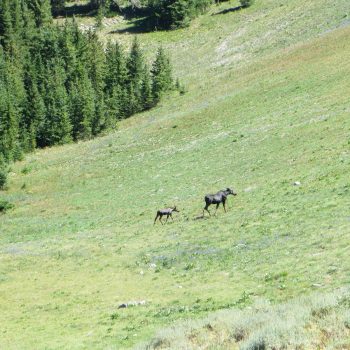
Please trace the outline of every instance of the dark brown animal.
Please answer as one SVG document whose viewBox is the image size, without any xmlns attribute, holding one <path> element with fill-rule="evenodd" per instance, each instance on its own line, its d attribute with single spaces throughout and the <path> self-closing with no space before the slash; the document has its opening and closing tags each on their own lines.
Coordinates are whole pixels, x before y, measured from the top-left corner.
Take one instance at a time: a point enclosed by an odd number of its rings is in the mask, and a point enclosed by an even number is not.
<svg viewBox="0 0 350 350">
<path fill-rule="evenodd" d="M 165 214 L 167 216 L 166 223 L 167 221 L 170 216 L 173 221 L 172 213 L 175 212 L 179 212 L 175 205 L 173 208 L 167 208 L 159 210 L 158 210 L 155 218 L 154 223 L 155 224 L 158 218 L 162 225 L 163 225 L 162 218 Z"/>
<path fill-rule="evenodd" d="M 215 214 L 216 216 L 216 212 L 221 202 L 223 205 L 225 213 L 226 211 L 225 205 L 227 198 L 227 196 L 230 195 L 236 196 L 238 194 L 229 188 L 225 189 L 227 190 L 222 190 L 218 192 L 215 194 L 210 194 L 206 195 L 204 199 L 206 204 L 203 210 L 203 218 L 204 216 L 204 210 L 208 212 L 210 216 L 211 215 L 208 209 L 208 207 L 212 204 L 216 204 L 216 208 L 214 216 Z"/>
</svg>

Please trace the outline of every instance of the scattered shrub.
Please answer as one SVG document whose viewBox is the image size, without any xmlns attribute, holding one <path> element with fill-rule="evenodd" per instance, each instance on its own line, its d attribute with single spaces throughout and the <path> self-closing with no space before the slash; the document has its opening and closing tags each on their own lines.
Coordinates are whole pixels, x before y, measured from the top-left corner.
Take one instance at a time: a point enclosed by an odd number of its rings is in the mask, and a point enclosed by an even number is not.
<svg viewBox="0 0 350 350">
<path fill-rule="evenodd" d="M 6 186 L 7 181 L 8 171 L 6 168 L 0 167 L 0 190 L 4 190 Z"/>
<path fill-rule="evenodd" d="M 4 213 L 9 210 L 14 208 L 14 205 L 6 200 L 2 199 L 0 199 L 0 213 Z"/>
<path fill-rule="evenodd" d="M 254 0 L 240 0 L 241 6 L 244 8 L 250 7 L 252 4 L 253 6 Z"/>
</svg>

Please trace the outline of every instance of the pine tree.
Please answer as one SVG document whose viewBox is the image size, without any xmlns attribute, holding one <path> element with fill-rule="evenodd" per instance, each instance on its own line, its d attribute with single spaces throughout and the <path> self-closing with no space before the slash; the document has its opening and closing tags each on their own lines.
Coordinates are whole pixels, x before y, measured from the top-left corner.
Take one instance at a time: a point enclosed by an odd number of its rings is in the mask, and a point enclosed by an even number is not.
<svg viewBox="0 0 350 350">
<path fill-rule="evenodd" d="M 51 7 L 50 0 L 26 0 L 29 8 L 33 12 L 35 20 L 36 25 L 37 27 L 41 27 L 49 24 L 52 22 Z"/>
<path fill-rule="evenodd" d="M 142 83 L 141 91 L 142 101 L 142 105 L 144 110 L 147 110 L 153 107 L 154 103 L 152 91 L 152 84 L 149 67 L 145 64 L 144 69 Z"/>
<path fill-rule="evenodd" d="M 18 120 L 15 109 L 11 101 L 12 100 L 8 91 L 3 86 L 0 89 L 0 153 L 4 158 L 7 162 L 14 159 L 14 151 L 17 146 L 19 125 Z"/>
<path fill-rule="evenodd" d="M 118 115 L 117 119 L 125 117 L 128 113 L 128 97 L 127 86 L 128 74 L 126 58 L 123 50 L 118 43 L 113 44 L 108 42 L 106 53 L 106 68 L 105 89 L 107 98 L 109 101 L 108 105 L 112 107 L 112 115 Z M 116 109 L 115 104 L 118 103 L 118 113 L 115 113 Z"/>
<path fill-rule="evenodd" d="M 108 109 L 108 113 L 109 113 L 112 120 L 114 120 L 114 125 L 116 121 L 122 117 L 121 112 L 121 92 L 120 87 L 119 85 L 115 85 L 112 89 L 108 96 L 108 103 L 107 105 Z"/>
<path fill-rule="evenodd" d="M 13 38 L 13 29 L 11 11 L 10 4 L 10 0 L 1 0 L 0 5 L 0 44 L 4 47 L 5 51 L 9 49 L 11 42 Z"/>
<path fill-rule="evenodd" d="M 137 85 L 141 82 L 144 66 L 144 61 L 143 56 L 137 37 L 135 37 L 132 46 L 129 56 L 128 61 L 127 59 L 128 78 L 129 82 L 133 82 Z"/>
<path fill-rule="evenodd" d="M 69 105 L 70 117 L 73 127 L 73 139 L 76 140 L 89 139 L 92 135 L 92 124 L 95 113 L 95 94 L 91 82 L 88 77 L 86 71 L 80 78 L 76 80 L 70 90 Z"/>
<path fill-rule="evenodd" d="M 128 107 L 128 115 L 136 113 L 142 110 L 142 102 L 141 95 L 142 81 L 144 70 L 144 65 L 145 65 L 142 52 L 138 41 L 136 37 L 135 38 L 127 61 L 128 77 L 128 92 L 132 103 Z"/>
<path fill-rule="evenodd" d="M 112 91 L 113 87 L 117 85 L 121 87 L 125 85 L 128 78 L 128 72 L 126 60 L 124 52 L 120 45 L 116 41 L 115 45 L 109 42 L 107 45 L 106 54 L 106 77 L 105 81 L 106 85 L 106 92 Z"/>
<path fill-rule="evenodd" d="M 33 73 L 30 67 L 28 67 L 25 80 L 26 91 L 27 97 L 26 102 L 26 106 L 24 112 L 23 122 L 25 128 L 27 132 L 27 140 L 22 140 L 23 147 L 25 151 L 31 151 L 39 145 L 44 133 L 44 126 L 46 111 L 45 105 L 42 96 L 40 95 L 38 87 Z"/>
<path fill-rule="evenodd" d="M 57 61 L 49 68 L 47 72 L 46 93 L 44 99 L 46 110 L 45 120 L 43 128 L 43 139 L 41 140 L 41 146 L 51 146 L 57 144 L 63 144 L 72 141 L 72 126 L 69 118 L 68 105 L 68 99 L 64 83 L 65 81 L 64 76 L 64 72 L 61 65 L 62 63 Z"/>
<path fill-rule="evenodd" d="M 158 102 L 163 94 L 167 91 L 172 88 L 173 81 L 172 77 L 172 73 L 170 61 L 162 47 L 161 46 L 158 50 L 156 58 L 153 64 L 152 71 L 152 91 L 154 100 Z"/>
</svg>

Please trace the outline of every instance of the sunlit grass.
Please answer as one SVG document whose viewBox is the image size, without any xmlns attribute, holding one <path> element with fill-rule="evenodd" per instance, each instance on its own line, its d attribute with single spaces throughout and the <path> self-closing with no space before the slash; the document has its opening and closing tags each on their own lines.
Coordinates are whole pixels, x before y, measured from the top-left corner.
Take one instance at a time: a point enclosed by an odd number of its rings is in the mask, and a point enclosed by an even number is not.
<svg viewBox="0 0 350 350">
<path fill-rule="evenodd" d="M 175 67 L 175 73 L 186 85 L 188 91 L 184 96 L 170 95 L 156 109 L 121 122 L 118 132 L 87 142 L 38 151 L 12 166 L 8 191 L 1 194 L 16 207 L 0 218 L 0 300 L 1 348 L 128 348 L 152 336 L 156 330 L 176 320 L 202 317 L 216 310 L 251 305 L 258 296 L 276 303 L 315 290 L 329 291 L 349 283 L 350 263 L 348 255 L 349 229 L 349 139 L 350 121 L 349 86 L 350 60 L 349 27 L 332 30 L 345 24 L 348 8 L 347 1 L 328 2 L 323 0 L 308 2 L 293 0 L 281 6 L 274 1 L 256 2 L 255 6 L 245 11 L 212 16 L 216 12 L 235 5 L 234 1 L 215 7 L 208 15 L 198 18 L 188 30 L 139 34 L 147 56 L 160 44 L 167 48 Z M 204 195 L 229 186 L 235 188 L 239 196 L 229 199 L 227 214 L 220 208 L 217 217 L 201 219 Z M 152 226 L 156 210 L 175 203 L 181 210 L 172 223 Z M 110 34 L 106 28 L 101 34 L 129 43 L 133 35 Z M 117 309 L 122 302 L 146 300 L 146 305 Z"/>
</svg>

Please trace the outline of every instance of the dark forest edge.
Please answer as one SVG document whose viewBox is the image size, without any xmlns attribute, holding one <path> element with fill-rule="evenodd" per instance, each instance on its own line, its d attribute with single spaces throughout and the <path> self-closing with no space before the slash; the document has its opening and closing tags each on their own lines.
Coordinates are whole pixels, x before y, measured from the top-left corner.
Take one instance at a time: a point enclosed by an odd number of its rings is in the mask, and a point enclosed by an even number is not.
<svg viewBox="0 0 350 350">
<path fill-rule="evenodd" d="M 9 162 L 21 159 L 24 153 L 32 151 L 36 148 L 63 144 L 92 138 L 116 127 L 117 122 L 134 114 L 154 107 L 166 92 L 179 87 L 179 83 L 174 83 L 170 61 L 163 49 L 159 48 L 151 67 L 146 63 L 140 46 L 135 37 L 130 53 L 126 53 L 118 43 L 108 43 L 105 48 L 99 41 L 96 32 L 82 33 L 74 20 L 67 20 L 63 26 L 53 25 L 50 1 L 18 0 L 3 0 L 0 4 L 0 189 L 6 188 L 6 176 Z"/>
<path fill-rule="evenodd" d="M 193 19 L 199 15 L 205 13 L 213 3 L 218 4 L 228 0 L 91 0 L 82 4 L 75 4 L 71 5 L 72 1 L 62 0 L 51 0 L 54 15 L 59 16 L 88 15 L 96 15 L 96 20 L 98 27 L 102 22 L 102 18 L 116 13 L 122 15 L 126 18 L 142 18 L 142 27 L 143 31 L 165 30 L 188 27 Z M 238 8 L 243 8 L 251 6 L 254 0 L 240 0 L 241 6 Z"/>
</svg>

